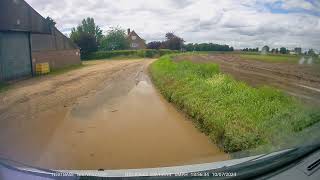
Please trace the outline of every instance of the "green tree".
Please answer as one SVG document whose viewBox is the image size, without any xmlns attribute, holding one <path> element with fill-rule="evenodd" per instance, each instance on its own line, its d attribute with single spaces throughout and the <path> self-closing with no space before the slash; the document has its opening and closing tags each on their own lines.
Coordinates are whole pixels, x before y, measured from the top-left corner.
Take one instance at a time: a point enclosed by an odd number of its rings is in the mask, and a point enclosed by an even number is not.
<svg viewBox="0 0 320 180">
<path fill-rule="evenodd" d="M 285 47 L 281 47 L 280 49 L 280 53 L 283 54 L 287 54 L 288 52 L 288 51 Z"/>
<path fill-rule="evenodd" d="M 48 23 L 50 27 L 54 27 L 56 24 L 56 23 L 52 18 L 48 16 L 46 19 L 46 20 Z"/>
<path fill-rule="evenodd" d="M 263 53 L 268 53 L 270 51 L 270 47 L 266 45 L 266 46 L 263 47 L 262 50 Z"/>
<path fill-rule="evenodd" d="M 122 50 L 127 49 L 129 48 L 129 44 L 125 30 L 120 28 L 121 27 L 112 27 L 108 32 L 107 34 L 102 40 L 100 49 L 108 51 L 109 50 Z"/>
<path fill-rule="evenodd" d="M 183 47 L 187 50 L 185 51 L 194 51 L 195 49 L 195 47 L 193 43 L 188 43 L 190 44 L 187 44 Z"/>
<path fill-rule="evenodd" d="M 76 27 L 77 28 L 72 28 L 70 37 L 73 39 L 78 38 L 78 37 L 81 33 L 85 33 L 90 35 L 94 37 L 96 39 L 97 43 L 100 42 L 103 36 L 102 31 L 99 26 L 96 26 L 93 18 L 89 18 L 89 16 L 87 19 L 83 19 L 81 24 Z"/>
<path fill-rule="evenodd" d="M 177 36 L 173 33 L 169 33 L 171 32 L 167 33 L 166 32 L 165 38 L 166 36 L 166 40 L 163 44 L 164 48 L 165 48 L 173 50 L 182 50 L 180 49 L 184 46 L 184 42 L 186 42 L 181 38 Z"/>
<path fill-rule="evenodd" d="M 79 36 L 79 40 L 76 41 L 77 45 L 81 48 L 81 55 L 84 55 L 88 53 L 97 51 L 98 50 L 98 46 L 96 40 L 93 36 L 86 33 L 81 33 Z"/>
<path fill-rule="evenodd" d="M 147 48 L 150 49 L 160 49 L 160 48 L 162 44 L 162 42 L 158 41 L 151 41 L 153 42 L 149 42 L 147 45 Z"/>
<path fill-rule="evenodd" d="M 312 56 L 316 55 L 315 51 L 313 49 L 309 49 L 308 51 L 308 55 Z"/>
<path fill-rule="evenodd" d="M 100 43 L 103 37 L 103 35 L 102 31 L 100 27 L 96 25 L 93 18 L 88 17 L 87 19 L 83 19 L 82 22 L 82 26 L 81 26 L 84 32 L 88 33 L 89 34 L 94 36 L 97 41 L 98 45 Z"/>
<path fill-rule="evenodd" d="M 80 47 L 82 55 L 91 52 L 97 51 L 98 47 L 100 44 L 103 37 L 102 31 L 99 26 L 95 25 L 94 19 L 89 17 L 87 18 L 82 20 L 82 23 L 75 28 L 72 28 L 70 37 L 72 41 L 78 45 Z"/>
</svg>

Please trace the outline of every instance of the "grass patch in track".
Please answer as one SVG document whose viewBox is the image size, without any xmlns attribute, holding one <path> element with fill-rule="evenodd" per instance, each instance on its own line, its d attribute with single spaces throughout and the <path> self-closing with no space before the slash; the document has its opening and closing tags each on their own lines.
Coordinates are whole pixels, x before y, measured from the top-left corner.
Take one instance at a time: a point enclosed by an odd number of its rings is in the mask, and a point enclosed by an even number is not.
<svg viewBox="0 0 320 180">
<path fill-rule="evenodd" d="M 0 82 L 0 93 L 8 90 L 9 88 L 9 84 L 4 82 Z"/>
<path fill-rule="evenodd" d="M 62 68 L 55 69 L 51 70 L 52 71 L 48 74 L 51 75 L 57 75 L 69 72 L 70 71 L 82 68 L 86 66 L 88 66 L 82 63 L 80 64 L 72 65 Z"/>
</svg>

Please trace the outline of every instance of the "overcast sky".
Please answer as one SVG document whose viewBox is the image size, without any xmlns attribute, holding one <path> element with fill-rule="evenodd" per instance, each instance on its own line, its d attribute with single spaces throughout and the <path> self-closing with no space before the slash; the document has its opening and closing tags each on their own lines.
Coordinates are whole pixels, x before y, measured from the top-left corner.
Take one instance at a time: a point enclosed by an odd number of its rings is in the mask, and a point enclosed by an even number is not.
<svg viewBox="0 0 320 180">
<path fill-rule="evenodd" d="M 140 36 L 148 41 L 157 40 L 163 40 L 165 32 L 173 32 L 185 39 L 186 42 L 210 42 L 224 44 L 228 44 L 236 48 L 253 47 L 260 47 L 267 45 L 274 47 L 284 46 L 290 48 L 298 47 L 309 48 L 320 50 L 320 0 L 156 0 L 58 0 L 26 0 L 29 4 L 43 16 L 50 16 L 57 22 L 57 26 L 64 34 L 70 34 L 70 29 L 80 23 L 83 18 L 88 17 L 93 17 L 98 25 L 105 31 L 112 26 L 119 26 L 126 29 L 129 28 L 134 29 Z"/>
</svg>

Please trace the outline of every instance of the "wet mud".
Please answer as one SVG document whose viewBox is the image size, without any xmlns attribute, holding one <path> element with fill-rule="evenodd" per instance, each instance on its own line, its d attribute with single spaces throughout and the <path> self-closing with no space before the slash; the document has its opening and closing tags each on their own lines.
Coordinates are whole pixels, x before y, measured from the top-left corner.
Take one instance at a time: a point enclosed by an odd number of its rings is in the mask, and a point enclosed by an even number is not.
<svg viewBox="0 0 320 180">
<path fill-rule="evenodd" d="M 84 169 L 88 170 L 107 169 L 120 169 L 143 168 L 162 167 L 219 161 L 229 159 L 229 155 L 220 151 L 216 145 L 210 142 L 209 138 L 199 131 L 185 115 L 178 111 L 161 96 L 153 86 L 147 74 L 148 65 L 153 61 L 143 60 L 119 68 L 83 95 L 69 101 L 65 105 L 55 106 L 40 112 L 35 115 L 29 116 L 30 120 L 22 120 L 7 124 L 7 128 L 2 128 L 0 140 L 1 145 L 0 149 L 1 155 L 33 166 L 54 169 Z M 5 114 L 0 114 L 1 123 L 5 123 Z M 86 83 L 80 80 L 76 83 Z M 99 71 L 92 67 L 92 71 Z"/>
</svg>

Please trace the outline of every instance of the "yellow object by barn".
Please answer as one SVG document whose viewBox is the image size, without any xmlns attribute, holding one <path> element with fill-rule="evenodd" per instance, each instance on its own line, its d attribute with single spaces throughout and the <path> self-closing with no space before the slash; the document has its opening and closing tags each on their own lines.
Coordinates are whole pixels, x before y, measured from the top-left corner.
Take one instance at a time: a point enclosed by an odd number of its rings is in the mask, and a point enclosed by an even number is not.
<svg viewBox="0 0 320 180">
<path fill-rule="evenodd" d="M 49 63 L 39 63 L 37 64 L 36 65 L 36 74 L 39 75 L 48 74 L 50 71 Z"/>
</svg>

